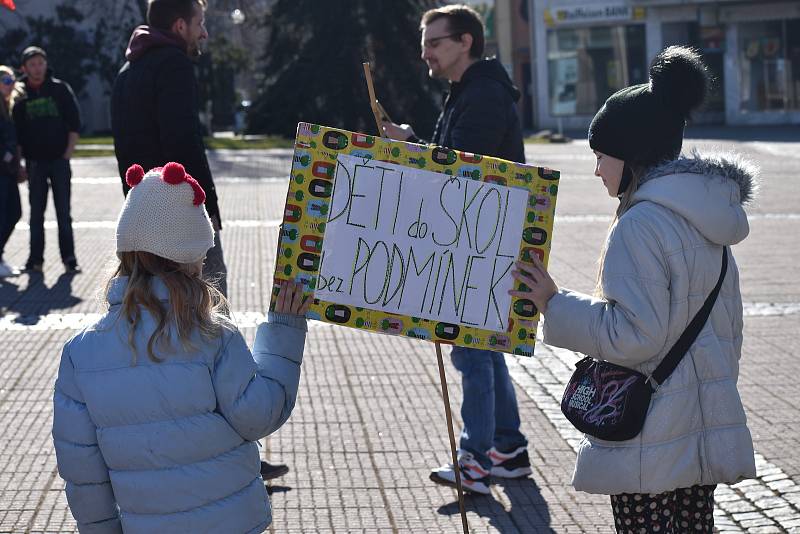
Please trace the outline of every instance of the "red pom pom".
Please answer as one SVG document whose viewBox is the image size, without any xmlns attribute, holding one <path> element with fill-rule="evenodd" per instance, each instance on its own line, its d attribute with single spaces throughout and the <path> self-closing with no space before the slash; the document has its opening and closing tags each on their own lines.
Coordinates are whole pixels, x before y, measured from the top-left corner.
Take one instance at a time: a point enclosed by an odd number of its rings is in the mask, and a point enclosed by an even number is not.
<svg viewBox="0 0 800 534">
<path fill-rule="evenodd" d="M 143 178 L 145 174 L 143 168 L 138 164 L 132 164 L 126 172 L 125 179 L 128 186 L 132 188 L 140 183 Z"/>
<path fill-rule="evenodd" d="M 190 185 L 193 189 L 194 193 L 194 199 L 193 203 L 195 206 L 199 206 L 203 204 L 206 199 L 206 195 L 201 185 L 190 175 L 186 175 L 186 180 Z"/>
<path fill-rule="evenodd" d="M 163 168 L 162 173 L 162 177 L 165 182 L 174 185 L 186 181 L 186 174 L 184 166 L 179 163 L 173 162 L 168 162 Z"/>
</svg>

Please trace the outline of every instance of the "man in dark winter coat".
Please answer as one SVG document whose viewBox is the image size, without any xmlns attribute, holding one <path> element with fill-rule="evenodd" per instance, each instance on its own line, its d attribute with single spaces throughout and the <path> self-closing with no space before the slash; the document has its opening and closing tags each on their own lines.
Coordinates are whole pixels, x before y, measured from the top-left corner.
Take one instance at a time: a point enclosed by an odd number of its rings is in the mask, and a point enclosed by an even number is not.
<svg viewBox="0 0 800 534">
<path fill-rule="evenodd" d="M 71 215 L 71 170 L 70 161 L 79 137 L 81 123 L 78 105 L 73 91 L 67 83 L 52 77 L 48 68 L 46 52 L 41 48 L 32 45 L 23 51 L 21 64 L 24 75 L 17 85 L 13 117 L 21 153 L 25 160 L 25 170 L 22 177 L 27 177 L 29 184 L 30 218 L 30 253 L 25 268 L 28 272 L 39 273 L 43 271 L 45 241 L 44 219 L 49 187 L 52 188 L 58 226 L 58 236 L 61 259 L 68 273 L 78 273 L 79 269 L 75 254 L 74 239 Z"/>
<path fill-rule="evenodd" d="M 198 181 L 206 193 L 206 207 L 215 229 L 215 246 L 208 252 L 203 273 L 216 284 L 224 295 L 227 291 L 227 273 L 220 240 L 221 221 L 217 195 L 207 159 L 198 116 L 199 102 L 197 83 L 192 59 L 200 54 L 200 44 L 208 37 L 204 18 L 205 0 L 151 0 L 148 7 L 148 26 L 138 26 L 132 34 L 126 54 L 127 61 L 121 69 L 114 84 L 111 103 L 112 129 L 119 172 L 125 195 L 129 189 L 125 181 L 125 173 L 132 164 L 138 163 L 146 170 L 174 161 L 182 164 L 188 173 Z"/>
<path fill-rule="evenodd" d="M 428 64 L 430 77 L 449 80 L 451 87 L 436 125 L 432 143 L 458 150 L 503 158 L 517 162 L 525 162 L 520 122 L 515 107 L 520 94 L 497 59 L 482 59 L 484 46 L 484 27 L 479 15 L 469 7 L 462 5 L 451 5 L 426 12 L 421 20 L 422 38 L 422 59 Z M 464 426 L 461 434 L 458 464 L 464 488 L 469 492 L 488 494 L 490 476 L 513 478 L 527 476 L 531 471 L 526 439 L 520 431 L 520 421 L 514 389 L 502 353 L 454 346 L 451 355 L 452 363 L 462 374 L 463 396 L 461 411 Z M 410 125 L 385 122 L 382 126 L 388 137 L 415 142 L 425 142 L 416 137 Z M 455 485 L 455 468 L 449 464 L 433 470 L 430 479 L 440 484 Z"/>
<path fill-rule="evenodd" d="M 204 276 L 215 281 L 222 294 L 227 294 L 227 273 L 220 241 L 221 220 L 216 191 L 206 156 L 198 118 L 199 102 L 197 83 L 192 59 L 200 55 L 201 42 L 208 38 L 204 16 L 206 0 L 150 0 L 148 6 L 148 26 L 138 26 L 132 34 L 126 54 L 127 61 L 118 74 L 112 94 L 112 129 L 118 166 L 124 193 L 129 191 L 124 175 L 131 164 L 137 163 L 147 170 L 174 161 L 183 164 L 187 172 L 199 182 L 206 194 L 205 204 L 215 230 L 215 246 L 208 251 L 204 266 Z M 287 474 L 288 466 L 261 461 L 261 474 L 264 479 L 272 479 Z"/>
</svg>

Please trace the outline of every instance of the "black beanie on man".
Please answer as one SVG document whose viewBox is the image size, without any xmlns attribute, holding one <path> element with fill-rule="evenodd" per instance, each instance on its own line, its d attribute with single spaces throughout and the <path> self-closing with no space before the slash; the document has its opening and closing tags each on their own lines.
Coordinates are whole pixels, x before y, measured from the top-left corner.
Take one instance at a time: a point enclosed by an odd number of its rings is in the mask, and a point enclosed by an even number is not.
<svg viewBox="0 0 800 534">
<path fill-rule="evenodd" d="M 589 130 L 589 143 L 592 149 L 624 161 L 628 164 L 646 168 L 661 162 L 677 158 L 681 150 L 685 124 L 692 111 L 704 102 L 709 84 L 708 71 L 699 54 L 691 48 L 679 46 L 671 46 L 662 51 L 651 64 L 649 83 L 627 87 L 612 95 L 594 117 Z"/>
</svg>

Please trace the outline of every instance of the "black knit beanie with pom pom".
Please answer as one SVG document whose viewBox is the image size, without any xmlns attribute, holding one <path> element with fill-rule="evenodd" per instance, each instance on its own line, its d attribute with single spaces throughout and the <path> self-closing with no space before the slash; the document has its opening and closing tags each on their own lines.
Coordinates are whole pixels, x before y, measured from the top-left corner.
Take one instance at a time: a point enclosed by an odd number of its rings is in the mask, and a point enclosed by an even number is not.
<svg viewBox="0 0 800 534">
<path fill-rule="evenodd" d="M 628 87 L 613 94 L 595 116 L 589 128 L 589 143 L 592 149 L 622 160 L 627 163 L 646 168 L 663 161 L 677 158 L 681 150 L 685 124 L 691 113 L 704 102 L 710 81 L 707 69 L 699 54 L 691 48 L 679 46 L 671 46 L 662 51 L 651 64 L 649 83 Z"/>
</svg>

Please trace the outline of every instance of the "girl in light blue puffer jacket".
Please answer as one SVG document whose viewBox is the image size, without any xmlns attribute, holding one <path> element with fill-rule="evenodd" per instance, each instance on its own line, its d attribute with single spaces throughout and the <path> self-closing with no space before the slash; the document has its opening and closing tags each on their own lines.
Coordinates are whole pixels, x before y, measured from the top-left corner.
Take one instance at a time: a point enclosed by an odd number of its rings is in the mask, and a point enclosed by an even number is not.
<svg viewBox="0 0 800 534">
<path fill-rule="evenodd" d="M 305 339 L 305 314 L 312 298 L 303 296 L 301 287 L 291 283 L 283 284 L 269 321 L 258 328 L 252 355 L 240 332 L 227 319 L 222 296 L 201 277 L 203 258 L 213 244 L 213 228 L 203 205 L 204 191 L 176 162 L 145 174 L 140 166 L 133 166 L 125 177 L 131 187 L 117 224 L 117 254 L 121 263 L 107 287 L 108 312 L 96 323 L 65 343 L 55 388 L 53 434 L 60 476 L 65 479 L 68 503 L 82 533 L 238 533 L 261 532 L 272 522 L 269 501 L 259 470 L 259 453 L 255 441 L 277 430 L 288 418 L 295 404 Z"/>
</svg>

